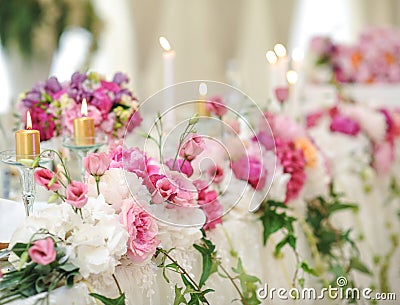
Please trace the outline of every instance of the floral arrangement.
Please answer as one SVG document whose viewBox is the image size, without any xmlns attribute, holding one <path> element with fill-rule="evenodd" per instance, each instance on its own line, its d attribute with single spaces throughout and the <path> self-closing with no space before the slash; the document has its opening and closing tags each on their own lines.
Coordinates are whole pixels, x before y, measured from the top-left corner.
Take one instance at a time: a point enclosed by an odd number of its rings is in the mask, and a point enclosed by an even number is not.
<svg viewBox="0 0 400 305">
<path fill-rule="evenodd" d="M 27 58 L 35 54 L 39 55 L 48 54 L 49 51 L 57 49 L 62 33 L 69 28 L 80 27 L 89 31 L 92 35 L 92 48 L 94 49 L 97 45 L 97 39 L 101 25 L 100 21 L 96 15 L 94 8 L 90 0 L 69 1 L 65 0 L 61 1 L 57 0 L 45 1 L 36 0 L 28 3 L 21 1 L 8 1 L 4 2 L 0 9 L 0 35 L 3 45 L 6 49 L 11 51 L 16 49 Z"/>
<path fill-rule="evenodd" d="M 137 110 L 139 105 L 137 99 L 127 87 L 129 80 L 125 74 L 121 73 L 116 73 L 111 81 L 106 80 L 103 76 L 95 72 L 83 73 L 76 72 L 72 76 L 70 81 L 61 84 L 56 77 L 51 77 L 44 83 L 37 84 L 33 89 L 20 95 L 18 104 L 21 116 L 24 120 L 26 117 L 25 113 L 29 110 L 32 118 L 33 128 L 39 130 L 41 134 L 41 141 L 45 141 L 57 136 L 61 136 L 73 134 L 73 120 L 80 116 L 82 99 L 86 99 L 88 106 L 88 116 L 94 118 L 97 132 L 105 134 L 111 139 L 121 137 L 125 131 L 128 122 L 134 116 L 135 124 L 131 124 L 131 130 L 140 124 L 141 118 Z"/>
<path fill-rule="evenodd" d="M 352 45 L 347 45 L 334 42 L 328 37 L 321 36 L 317 36 L 312 39 L 310 43 L 310 56 L 312 57 L 313 63 L 317 68 L 321 68 L 327 71 L 333 81 L 340 83 L 364 83 L 368 84 L 375 83 L 396 83 L 400 82 L 400 63 L 398 59 L 400 55 L 400 30 L 390 27 L 371 27 L 363 30 L 360 34 L 358 41 Z M 315 81 L 318 81 L 318 74 L 321 69 L 317 69 L 312 72 L 311 78 Z"/>
</svg>

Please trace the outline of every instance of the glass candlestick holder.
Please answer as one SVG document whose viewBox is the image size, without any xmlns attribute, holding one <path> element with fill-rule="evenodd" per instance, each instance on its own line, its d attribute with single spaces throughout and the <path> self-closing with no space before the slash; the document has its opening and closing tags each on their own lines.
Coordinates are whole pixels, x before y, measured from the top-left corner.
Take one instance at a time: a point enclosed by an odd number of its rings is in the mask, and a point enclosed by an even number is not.
<svg viewBox="0 0 400 305">
<path fill-rule="evenodd" d="M 64 137 L 62 143 L 64 147 L 69 149 L 76 155 L 78 162 L 78 166 L 81 172 L 81 180 L 84 181 L 85 171 L 83 164 L 83 158 L 87 156 L 88 153 L 92 153 L 97 151 L 101 147 L 107 143 L 107 135 L 98 135 L 94 137 L 80 138 L 78 142 L 73 136 Z"/>
<path fill-rule="evenodd" d="M 19 174 L 23 204 L 24 204 L 26 216 L 32 215 L 36 192 L 35 189 L 34 173 L 36 168 L 29 165 L 29 163 L 36 159 L 37 155 L 27 156 L 23 159 L 18 159 L 16 155 L 15 151 L 8 150 L 0 153 L 1 161 L 5 164 L 16 168 Z M 51 163 L 54 158 L 52 151 L 45 151 L 40 154 L 39 165 L 44 166 L 48 163 Z"/>
</svg>

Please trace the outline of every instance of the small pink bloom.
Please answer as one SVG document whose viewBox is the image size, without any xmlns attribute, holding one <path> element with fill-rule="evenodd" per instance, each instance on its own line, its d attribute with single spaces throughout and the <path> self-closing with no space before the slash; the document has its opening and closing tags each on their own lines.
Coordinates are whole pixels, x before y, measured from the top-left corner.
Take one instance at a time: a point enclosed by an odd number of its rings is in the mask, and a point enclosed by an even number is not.
<svg viewBox="0 0 400 305">
<path fill-rule="evenodd" d="M 185 141 L 180 150 L 179 155 L 185 159 L 189 160 L 190 161 L 192 160 L 202 152 L 203 152 L 204 148 L 204 139 L 196 134 L 191 134 Z"/>
<path fill-rule="evenodd" d="M 35 171 L 34 176 L 35 181 L 40 185 L 46 188 L 47 190 L 52 191 L 57 191 L 61 187 L 60 183 L 56 180 L 50 187 L 49 184 L 51 180 L 52 180 L 55 175 L 55 173 L 48 169 L 44 168 L 40 168 Z"/>
<path fill-rule="evenodd" d="M 217 199 L 218 195 L 216 191 L 212 190 L 212 191 L 205 192 L 205 196 L 203 197 L 201 201 L 199 198 L 199 203 L 206 216 L 206 224 L 204 225 L 204 229 L 207 230 L 213 229 L 215 228 L 217 224 L 221 224 L 222 222 L 222 218 L 224 210 L 223 206 L 221 204 Z"/>
<path fill-rule="evenodd" d="M 287 86 L 282 86 L 280 87 L 276 87 L 275 90 L 275 96 L 277 100 L 281 103 L 283 103 L 288 99 L 289 95 L 289 87 Z"/>
<path fill-rule="evenodd" d="M 311 113 L 306 116 L 306 124 L 307 128 L 311 128 L 317 125 L 321 118 L 323 117 L 324 113 L 323 111 L 316 111 Z"/>
<path fill-rule="evenodd" d="M 193 168 L 190 162 L 183 159 L 180 159 L 176 160 L 175 165 L 173 168 L 174 160 L 175 159 L 169 159 L 165 164 L 167 165 L 169 169 L 180 172 L 184 173 L 187 177 L 190 177 L 193 173 Z M 183 163 L 183 167 L 182 165 Z"/>
<path fill-rule="evenodd" d="M 56 258 L 56 252 L 54 246 L 54 242 L 49 236 L 45 239 L 38 240 L 32 243 L 34 244 L 29 248 L 28 253 L 32 261 L 41 265 L 47 265 L 53 262 Z"/>
<path fill-rule="evenodd" d="M 208 100 L 206 104 L 206 108 L 210 113 L 215 115 L 219 117 L 221 117 L 227 113 L 227 109 L 223 101 L 221 96 L 214 96 Z"/>
<path fill-rule="evenodd" d="M 266 170 L 262 165 L 259 159 L 253 156 L 244 156 L 239 160 L 232 163 L 232 169 L 236 178 L 247 181 L 255 190 L 261 190 L 264 186 L 266 182 L 267 175 Z"/>
<path fill-rule="evenodd" d="M 76 208 L 81 208 L 87 203 L 88 199 L 86 195 L 88 191 L 88 189 L 87 185 L 86 185 L 81 182 L 77 181 L 73 181 L 67 186 L 66 191 L 66 202 L 70 204 Z"/>
<path fill-rule="evenodd" d="M 118 92 L 121 89 L 119 85 L 113 82 L 109 82 L 107 81 L 101 80 L 102 89 L 106 91 Z"/>
<path fill-rule="evenodd" d="M 83 159 L 83 164 L 86 170 L 90 175 L 99 177 L 100 176 L 104 175 L 104 174 L 109 167 L 111 162 L 111 158 L 105 153 L 92 153 L 85 157 Z"/>
<path fill-rule="evenodd" d="M 360 127 L 358 123 L 350 118 L 340 114 L 336 114 L 338 115 L 334 116 L 330 125 L 330 130 L 334 132 L 337 132 L 353 136 L 356 136 L 360 131 Z"/>
<path fill-rule="evenodd" d="M 160 194 L 161 196 L 167 200 L 172 200 L 174 196 L 175 197 L 177 193 L 177 189 L 174 184 L 172 184 L 168 178 L 164 176 L 163 178 L 157 180 L 156 184 L 155 185 L 157 190 Z"/>
<path fill-rule="evenodd" d="M 388 142 L 383 142 L 374 146 L 373 163 L 372 165 L 379 175 L 380 174 L 385 174 L 389 173 L 392 167 L 394 159 L 394 147 Z"/>
<path fill-rule="evenodd" d="M 218 165 L 214 164 L 208 168 L 206 172 L 209 178 L 211 178 L 213 182 L 214 183 L 218 184 L 221 183 L 224 177 L 224 172 L 222 168 Z"/>
<path fill-rule="evenodd" d="M 159 243 L 157 238 L 158 228 L 156 221 L 143 209 L 136 203 L 134 199 L 130 198 L 131 199 L 125 199 L 122 203 L 121 212 L 119 215 L 120 222 L 125 226 L 128 232 L 129 236 L 127 244 L 128 248 L 127 255 L 134 263 L 142 263 L 154 254 Z"/>
</svg>

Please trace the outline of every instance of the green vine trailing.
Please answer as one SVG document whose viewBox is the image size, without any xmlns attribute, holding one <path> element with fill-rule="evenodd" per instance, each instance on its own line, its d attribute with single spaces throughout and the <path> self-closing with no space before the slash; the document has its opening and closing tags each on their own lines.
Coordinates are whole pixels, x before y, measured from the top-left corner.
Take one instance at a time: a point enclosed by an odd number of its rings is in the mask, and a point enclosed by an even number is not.
<svg viewBox="0 0 400 305">
<path fill-rule="evenodd" d="M 318 274 L 305 260 L 301 260 L 300 255 L 296 247 L 297 238 L 295 234 L 294 223 L 299 220 L 295 217 L 289 214 L 290 208 L 281 202 L 272 200 L 266 200 L 262 205 L 258 213 L 260 214 L 259 218 L 263 226 L 263 243 L 265 247 L 268 241 L 274 233 L 279 232 L 283 235 L 282 239 L 276 244 L 274 252 L 275 258 L 280 259 L 282 258 L 282 250 L 284 246 L 288 245 L 293 251 L 297 262 L 292 281 L 292 286 L 295 287 L 298 285 L 304 287 L 304 277 L 299 275 L 300 270 L 316 277 Z"/>
<path fill-rule="evenodd" d="M 223 266 L 221 259 L 216 251 L 216 247 L 206 236 L 204 230 L 202 230 L 203 236 L 201 240 L 198 244 L 192 245 L 202 256 L 202 272 L 199 280 L 197 281 L 185 270 L 171 254 L 174 249 L 166 250 L 158 247 L 155 258 L 159 260 L 158 268 L 162 268 L 164 277 L 168 284 L 172 281 L 167 275 L 167 271 L 171 271 L 180 275 L 182 281 L 181 285 L 175 284 L 175 292 L 174 305 L 184 304 L 191 305 L 210 304 L 206 295 L 215 291 L 210 288 L 205 288 L 207 281 L 212 274 L 216 273 L 231 282 L 239 297 L 233 301 L 239 301 L 244 305 L 257 305 L 261 303 L 257 298 L 256 291 L 261 281 L 255 276 L 247 274 L 244 269 L 240 258 L 237 259 L 236 267 L 232 267 L 230 271 Z"/>
<path fill-rule="evenodd" d="M 315 239 L 317 249 L 325 264 L 326 269 L 332 276 L 329 284 L 335 288 L 337 285 L 336 280 L 340 277 L 346 277 L 348 287 L 357 287 L 352 275 L 352 271 L 357 271 L 371 276 L 371 273 L 367 266 L 360 260 L 360 254 L 356 244 L 351 235 L 352 229 L 342 229 L 334 225 L 333 216 L 341 211 L 348 210 L 358 212 L 358 206 L 344 201 L 343 195 L 335 192 L 333 186 L 331 186 L 328 198 L 318 197 L 308 202 L 307 201 L 306 222 L 311 229 Z"/>
</svg>

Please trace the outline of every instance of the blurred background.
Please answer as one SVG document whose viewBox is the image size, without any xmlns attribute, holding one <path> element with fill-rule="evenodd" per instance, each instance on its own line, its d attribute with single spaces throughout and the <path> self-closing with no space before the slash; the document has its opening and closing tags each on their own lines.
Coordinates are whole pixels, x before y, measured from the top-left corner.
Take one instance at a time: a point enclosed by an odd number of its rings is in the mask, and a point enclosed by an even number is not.
<svg viewBox="0 0 400 305">
<path fill-rule="evenodd" d="M 278 43 L 284 44 L 290 53 L 296 46 L 306 53 L 309 39 L 316 34 L 330 34 L 336 41 L 351 42 L 355 40 L 360 30 L 368 25 L 389 25 L 400 26 L 400 1 L 394 0 L 222 0 L 146 0 L 119 0 L 111 2 L 106 0 L 0 0 L 0 37 L 2 44 L 0 60 L 0 114 L 9 113 L 19 94 L 29 89 L 39 80 L 44 80 L 50 75 L 56 75 L 61 81 L 69 79 L 75 70 L 94 70 L 109 76 L 118 70 L 127 73 L 131 80 L 131 86 L 141 101 L 164 87 L 162 49 L 158 43 L 159 36 L 166 36 L 176 54 L 174 65 L 174 82 L 197 79 L 206 79 L 219 81 L 235 85 L 259 103 L 263 103 L 267 98 L 268 82 L 266 51 Z"/>
</svg>

